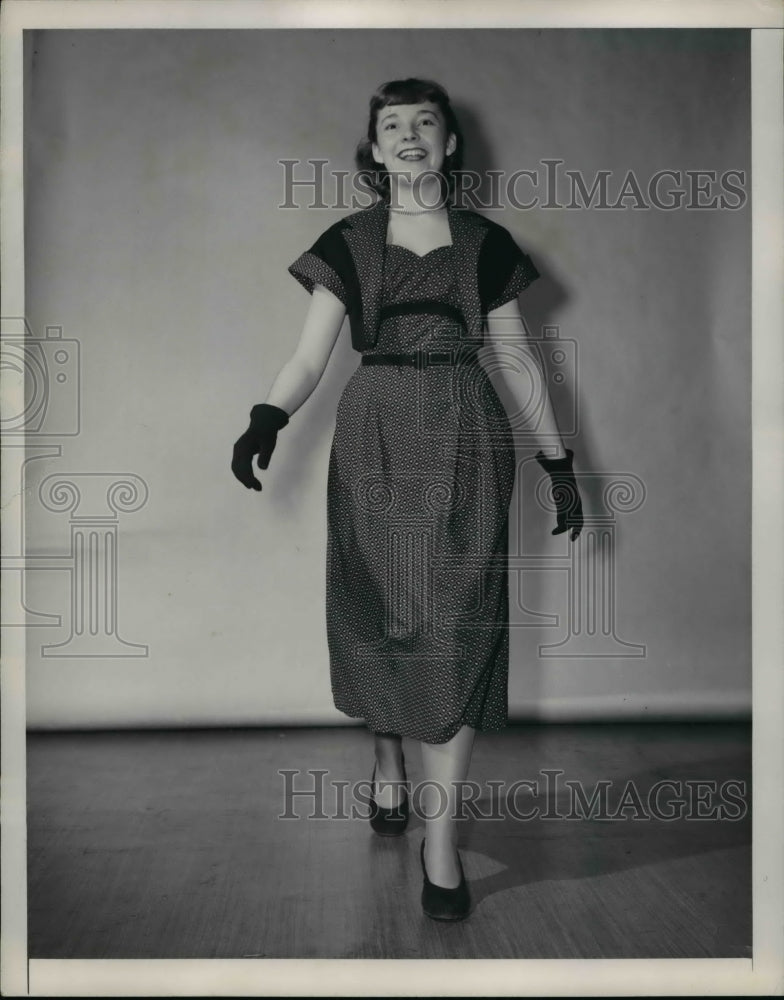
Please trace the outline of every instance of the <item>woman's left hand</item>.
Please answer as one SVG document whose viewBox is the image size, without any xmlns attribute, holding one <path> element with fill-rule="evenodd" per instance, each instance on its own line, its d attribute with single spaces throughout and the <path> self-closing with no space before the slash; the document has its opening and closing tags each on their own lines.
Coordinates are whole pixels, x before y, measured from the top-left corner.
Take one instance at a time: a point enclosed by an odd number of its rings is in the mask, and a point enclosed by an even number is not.
<svg viewBox="0 0 784 1000">
<path fill-rule="evenodd" d="M 574 541 L 580 535 L 583 525 L 583 513 L 581 499 L 572 467 L 573 451 L 567 448 L 565 457 L 558 459 L 547 459 L 541 450 L 535 455 L 536 459 L 546 472 L 551 476 L 553 497 L 556 505 L 557 526 L 551 533 L 555 535 L 571 530 L 570 540 Z"/>
</svg>

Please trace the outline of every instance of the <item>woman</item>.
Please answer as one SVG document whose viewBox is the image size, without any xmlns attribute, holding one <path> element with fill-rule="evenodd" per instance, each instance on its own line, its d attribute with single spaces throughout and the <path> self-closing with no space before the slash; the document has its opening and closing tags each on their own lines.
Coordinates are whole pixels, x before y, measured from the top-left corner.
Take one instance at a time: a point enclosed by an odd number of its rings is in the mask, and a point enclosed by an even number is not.
<svg viewBox="0 0 784 1000">
<path fill-rule="evenodd" d="M 375 176 L 376 204 L 334 223 L 288 270 L 313 295 L 297 350 L 275 379 L 265 403 L 252 407 L 250 427 L 235 445 L 232 471 L 247 487 L 260 490 L 251 462 L 266 470 L 279 432 L 316 387 L 348 312 L 353 346 L 363 357 L 339 399 L 328 473 L 327 624 L 334 705 L 349 716 L 363 718 L 376 737 L 371 824 L 378 833 L 395 836 L 405 831 L 410 807 L 401 738 L 420 740 L 425 780 L 422 801 L 426 830 L 421 847 L 423 911 L 435 919 L 459 920 L 469 913 L 470 900 L 457 847 L 460 782 L 467 778 L 475 731 L 501 730 L 507 723 L 508 619 L 508 512 L 517 464 L 509 420 L 476 351 L 495 340 L 527 350 L 516 297 L 539 273 L 504 228 L 475 213 L 456 209 L 449 201 L 462 159 L 463 138 L 445 90 L 431 81 L 411 79 L 384 84 L 371 99 L 368 134 L 357 150 L 357 167 Z M 552 477 L 559 521 L 554 533 L 569 530 L 576 539 L 582 524 L 582 511 L 571 468 L 572 453 L 563 448 L 543 380 L 537 388 L 547 405 L 537 427 L 555 455 L 536 457 Z M 534 355 L 528 368 L 542 378 Z"/>
</svg>

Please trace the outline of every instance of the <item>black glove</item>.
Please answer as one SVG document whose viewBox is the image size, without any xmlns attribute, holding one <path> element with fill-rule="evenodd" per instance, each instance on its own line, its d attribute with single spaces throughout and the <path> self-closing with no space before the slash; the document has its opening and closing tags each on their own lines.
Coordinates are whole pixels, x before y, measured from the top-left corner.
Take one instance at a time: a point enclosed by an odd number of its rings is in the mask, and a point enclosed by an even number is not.
<svg viewBox="0 0 784 1000">
<path fill-rule="evenodd" d="M 579 535 L 583 526 L 583 518 L 582 503 L 572 468 L 573 451 L 566 448 L 566 456 L 559 459 L 547 459 L 541 449 L 535 456 L 542 468 L 551 476 L 553 496 L 556 505 L 557 519 L 557 527 L 551 531 L 553 535 L 572 529 L 571 540 L 574 541 Z"/>
<path fill-rule="evenodd" d="M 248 488 L 260 491 L 263 487 L 253 473 L 252 464 L 253 455 L 258 453 L 257 464 L 260 469 L 267 468 L 276 443 L 277 432 L 289 422 L 288 413 L 273 405 L 264 403 L 254 405 L 250 412 L 250 426 L 234 445 L 231 467 L 234 476 Z"/>
</svg>

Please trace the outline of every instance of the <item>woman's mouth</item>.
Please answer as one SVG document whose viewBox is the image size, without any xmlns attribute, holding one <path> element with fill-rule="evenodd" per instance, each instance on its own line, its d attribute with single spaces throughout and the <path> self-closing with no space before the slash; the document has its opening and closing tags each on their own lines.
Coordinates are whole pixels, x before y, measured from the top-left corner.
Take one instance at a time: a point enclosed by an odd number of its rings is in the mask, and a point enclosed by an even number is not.
<svg viewBox="0 0 784 1000">
<path fill-rule="evenodd" d="M 409 148 L 398 154 L 398 158 L 408 162 L 417 161 L 425 158 L 427 155 L 426 151 L 420 148 Z"/>
</svg>

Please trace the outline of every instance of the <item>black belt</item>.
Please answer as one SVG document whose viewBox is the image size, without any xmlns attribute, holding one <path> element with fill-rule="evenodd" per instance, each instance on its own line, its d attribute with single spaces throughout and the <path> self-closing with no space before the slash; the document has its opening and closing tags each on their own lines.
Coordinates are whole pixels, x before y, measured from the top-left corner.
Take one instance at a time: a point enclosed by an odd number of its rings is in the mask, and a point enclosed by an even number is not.
<svg viewBox="0 0 784 1000">
<path fill-rule="evenodd" d="M 453 320 L 458 325 L 465 328 L 465 320 L 461 311 L 453 305 L 437 300 L 417 300 L 399 303 L 385 304 L 380 307 L 379 322 L 396 316 L 426 314 L 439 315 Z"/>
<path fill-rule="evenodd" d="M 433 348 L 424 348 L 412 353 L 405 354 L 391 353 L 363 353 L 361 361 L 362 365 L 376 364 L 407 365 L 422 369 L 436 365 L 448 365 L 477 362 L 477 354 L 476 350 L 468 352 L 459 349 L 453 350 L 440 350 Z"/>
</svg>

